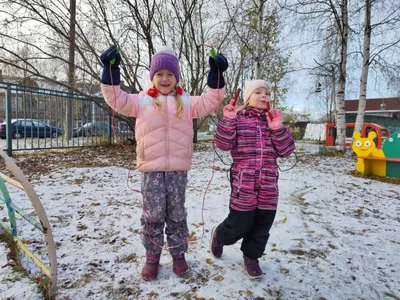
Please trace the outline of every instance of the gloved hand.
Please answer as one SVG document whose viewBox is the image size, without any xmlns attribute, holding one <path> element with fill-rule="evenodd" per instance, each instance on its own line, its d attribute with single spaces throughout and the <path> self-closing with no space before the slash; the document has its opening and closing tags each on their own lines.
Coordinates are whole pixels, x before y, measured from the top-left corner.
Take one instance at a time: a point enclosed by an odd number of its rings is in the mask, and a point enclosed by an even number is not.
<svg viewBox="0 0 400 300">
<path fill-rule="evenodd" d="M 228 62 L 226 58 L 220 53 L 216 56 L 216 57 L 215 61 L 212 57 L 209 58 L 210 70 L 208 75 L 207 84 L 209 87 L 214 88 L 223 88 L 225 85 L 225 81 L 223 76 L 223 72 L 228 68 Z M 218 83 L 219 81 L 219 85 L 218 87 Z"/>
<path fill-rule="evenodd" d="M 269 126 L 271 130 L 276 130 L 282 128 L 283 128 L 282 119 L 282 111 L 279 109 L 271 109 L 270 112 L 272 116 L 272 121 L 268 113 L 266 115 L 268 123 Z"/>
<path fill-rule="evenodd" d="M 233 105 L 233 104 L 235 101 L 235 99 L 231 99 L 229 104 L 225 105 L 223 109 L 223 116 L 227 118 L 234 119 L 236 118 L 236 105 Z"/>
<path fill-rule="evenodd" d="M 111 85 L 119 85 L 120 83 L 120 71 L 119 67 L 118 67 L 121 61 L 121 57 L 120 53 L 117 53 L 117 47 L 113 45 L 105 51 L 100 55 L 100 59 L 104 65 L 102 73 L 101 83 Z M 110 60 L 114 59 L 115 57 L 115 61 L 112 65 Z M 111 66 L 111 71 L 110 68 L 110 64 Z"/>
</svg>

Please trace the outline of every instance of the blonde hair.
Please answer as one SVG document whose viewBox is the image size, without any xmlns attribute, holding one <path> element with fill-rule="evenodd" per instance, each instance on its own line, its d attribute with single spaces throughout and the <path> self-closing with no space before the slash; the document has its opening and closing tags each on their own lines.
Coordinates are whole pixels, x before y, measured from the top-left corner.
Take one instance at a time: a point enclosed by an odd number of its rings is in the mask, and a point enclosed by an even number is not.
<svg viewBox="0 0 400 300">
<path fill-rule="evenodd" d="M 241 106 L 237 108 L 236 113 L 239 113 L 240 112 L 249 106 L 247 101 L 246 104 L 242 105 Z"/>
<path fill-rule="evenodd" d="M 175 93 L 175 98 L 174 96 L 176 108 L 176 114 L 177 118 L 181 119 L 183 114 L 183 104 L 181 96 L 179 94 Z M 162 103 L 156 98 L 158 97 L 152 97 L 153 99 L 154 106 L 155 106 L 158 112 L 162 113 Z M 176 89 L 175 87 L 175 91 L 176 93 Z"/>
<path fill-rule="evenodd" d="M 176 109 L 177 109 L 176 114 L 177 118 L 181 119 L 183 114 L 183 104 L 181 96 L 178 94 L 175 95 L 175 99 Z"/>
</svg>

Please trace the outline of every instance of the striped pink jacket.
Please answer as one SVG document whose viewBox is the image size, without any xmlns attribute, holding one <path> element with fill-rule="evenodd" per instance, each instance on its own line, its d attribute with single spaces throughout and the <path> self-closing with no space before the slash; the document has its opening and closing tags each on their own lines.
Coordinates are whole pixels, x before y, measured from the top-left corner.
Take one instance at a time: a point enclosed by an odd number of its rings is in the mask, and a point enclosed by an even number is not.
<svg viewBox="0 0 400 300">
<path fill-rule="evenodd" d="M 277 161 L 277 157 L 286 157 L 295 151 L 295 144 L 290 132 L 286 127 L 275 130 L 271 130 L 266 119 L 265 112 L 254 108 L 248 108 L 238 113 L 235 119 L 231 119 L 223 117 L 218 125 L 216 135 L 216 146 L 223 151 L 230 151 L 233 161 L 231 173 L 231 188 L 230 204 L 231 208 L 241 211 L 251 211 L 257 208 L 265 210 L 276 210 L 279 196 L 278 181 L 279 175 Z"/>
</svg>

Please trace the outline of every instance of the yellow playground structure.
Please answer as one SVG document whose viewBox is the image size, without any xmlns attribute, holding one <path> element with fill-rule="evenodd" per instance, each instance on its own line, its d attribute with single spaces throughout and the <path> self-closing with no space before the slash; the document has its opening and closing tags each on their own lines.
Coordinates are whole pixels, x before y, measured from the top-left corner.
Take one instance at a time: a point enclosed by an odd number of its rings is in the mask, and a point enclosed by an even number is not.
<svg viewBox="0 0 400 300">
<path fill-rule="evenodd" d="M 378 149 L 374 141 L 376 137 L 376 133 L 372 130 L 366 138 L 361 137 L 361 132 L 354 132 L 353 136 L 354 140 L 352 145 L 352 149 L 357 156 L 356 170 L 363 175 L 373 175 L 400 178 L 400 132 L 394 133 L 387 137 L 383 143 L 382 148 Z"/>
</svg>

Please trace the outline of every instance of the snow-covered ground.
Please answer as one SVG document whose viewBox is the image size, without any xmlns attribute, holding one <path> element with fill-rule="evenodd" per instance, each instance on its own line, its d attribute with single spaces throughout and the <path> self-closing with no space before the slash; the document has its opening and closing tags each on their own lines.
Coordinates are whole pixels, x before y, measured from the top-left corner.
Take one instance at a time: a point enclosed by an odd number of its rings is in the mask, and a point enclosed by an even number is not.
<svg viewBox="0 0 400 300">
<path fill-rule="evenodd" d="M 210 151 L 195 152 L 186 193 L 189 229 L 194 242 L 190 244 L 187 257 L 191 272 L 180 277 L 173 274 L 171 258 L 166 248 L 163 252 L 158 280 L 145 283 L 139 274 L 144 261 L 144 250 L 140 241 L 141 195 L 130 190 L 127 185 L 128 169 L 119 167 L 59 169 L 32 182 L 48 214 L 57 246 L 58 268 L 58 299 L 291 299 L 400 299 L 400 186 L 352 176 L 348 172 L 356 168 L 352 157 L 318 157 L 310 154 L 318 151 L 318 145 L 298 144 L 306 150 L 299 157 L 299 162 L 295 167 L 287 171 L 295 161 L 294 157 L 280 162 L 280 200 L 278 211 L 265 254 L 259 261 L 265 274 L 261 280 L 251 281 L 244 275 L 240 243 L 224 248 L 222 259 L 213 259 L 208 250 L 210 230 L 227 216 L 230 187 L 226 172 L 229 166 L 224 164 Z M 0 245 L 0 299 L 40 299 L 40 294 L 27 279 L 6 280 L 12 273 L 5 257 L 4 245 Z M 19 220 L 21 239 L 30 240 L 29 247 L 39 255 L 45 253 L 41 236 Z M 33 212 L 24 193 L 12 190 L 13 199 L 16 204 L 29 212 Z M 136 171 L 130 171 L 129 186 L 137 190 L 140 186 L 140 174 Z M 205 198 L 204 209 L 202 211 L 203 195 L 213 174 L 213 178 Z M 218 151 L 225 163 L 229 163 L 229 154 Z M 0 218 L 5 217 L 5 211 L 0 208 Z M 214 175 L 212 169 L 214 157 L 216 165 Z M 24 288 L 29 291 L 24 296 L 20 293 Z"/>
<path fill-rule="evenodd" d="M 13 268 L 13 261 L 7 259 L 7 254 L 9 253 L 9 249 L 7 249 L 5 243 L 0 243 L 0 299 L 30 299 L 34 300 L 38 299 L 43 299 L 42 295 L 39 292 L 35 282 L 26 276 L 19 272 L 15 272 Z"/>
</svg>

